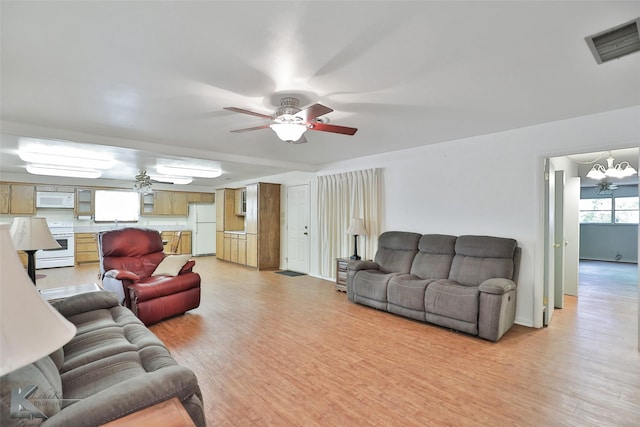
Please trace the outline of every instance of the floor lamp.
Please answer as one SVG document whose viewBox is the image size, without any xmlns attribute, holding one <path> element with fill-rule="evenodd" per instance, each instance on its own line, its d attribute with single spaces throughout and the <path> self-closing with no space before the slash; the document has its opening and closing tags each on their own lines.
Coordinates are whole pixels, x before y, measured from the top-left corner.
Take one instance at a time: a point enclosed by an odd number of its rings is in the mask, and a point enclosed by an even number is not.
<svg viewBox="0 0 640 427">
<path fill-rule="evenodd" d="M 75 326 L 64 318 L 61 314 L 42 298 L 35 288 L 30 285 L 28 277 L 20 261 L 10 237 L 8 225 L 0 225 L 0 253 L 2 253 L 2 268 L 0 272 L 0 325 L 1 332 L 0 361 L 0 375 L 9 383 L 16 380 L 4 376 L 49 354 L 61 347 L 73 338 L 76 330 Z M 29 384 L 22 383 L 13 385 L 17 387 L 24 387 Z M 8 384 L 7 389 L 12 389 Z"/>
<path fill-rule="evenodd" d="M 61 247 L 51 234 L 45 218 L 39 217 L 15 217 L 10 229 L 10 233 L 14 246 L 16 250 L 21 250 L 27 253 L 28 258 L 27 271 L 35 287 L 36 281 L 35 268 L 35 251 L 42 249 L 57 249 Z"/>
<path fill-rule="evenodd" d="M 357 240 L 359 235 L 367 235 L 367 231 L 364 225 L 363 219 L 357 218 L 352 218 L 347 234 L 354 235 L 354 254 L 349 258 L 352 260 L 360 260 L 361 258 L 357 252 Z"/>
</svg>

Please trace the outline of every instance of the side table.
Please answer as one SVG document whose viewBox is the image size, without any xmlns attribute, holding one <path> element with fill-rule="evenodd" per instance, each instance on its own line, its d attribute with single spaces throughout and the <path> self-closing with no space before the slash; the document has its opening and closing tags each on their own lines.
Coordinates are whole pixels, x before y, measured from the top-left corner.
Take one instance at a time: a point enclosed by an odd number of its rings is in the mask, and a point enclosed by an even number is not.
<svg viewBox="0 0 640 427">
<path fill-rule="evenodd" d="M 126 427 L 130 426 L 133 427 L 145 425 L 146 426 L 181 427 L 196 426 L 176 396 L 171 399 L 133 413 L 103 425 L 103 427 Z"/>
<path fill-rule="evenodd" d="M 90 292 L 103 290 L 97 283 L 88 284 L 73 285 L 62 287 L 48 289 L 44 289 L 38 290 L 43 299 L 50 302 L 67 298 L 74 295 Z"/>
<path fill-rule="evenodd" d="M 347 256 L 347 258 L 336 258 L 336 291 L 347 292 L 347 274 L 348 264 L 350 260 Z"/>
</svg>

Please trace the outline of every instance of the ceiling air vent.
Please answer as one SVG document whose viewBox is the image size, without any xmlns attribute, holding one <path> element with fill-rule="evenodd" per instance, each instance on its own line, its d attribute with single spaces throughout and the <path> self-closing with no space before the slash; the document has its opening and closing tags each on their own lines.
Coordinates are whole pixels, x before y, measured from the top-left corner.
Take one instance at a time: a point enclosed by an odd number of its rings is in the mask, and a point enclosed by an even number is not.
<svg viewBox="0 0 640 427">
<path fill-rule="evenodd" d="M 640 40 L 639 36 L 640 18 L 634 20 L 591 36 L 586 37 L 586 41 L 598 64 L 601 64 L 608 61 L 619 58 L 634 52 L 640 51 Z"/>
</svg>

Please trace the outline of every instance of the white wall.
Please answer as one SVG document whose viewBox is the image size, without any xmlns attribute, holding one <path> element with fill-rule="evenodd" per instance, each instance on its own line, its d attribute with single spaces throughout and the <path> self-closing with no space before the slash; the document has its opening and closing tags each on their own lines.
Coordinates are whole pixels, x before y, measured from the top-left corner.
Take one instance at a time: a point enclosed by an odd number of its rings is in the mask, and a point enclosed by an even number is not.
<svg viewBox="0 0 640 427">
<path fill-rule="evenodd" d="M 404 230 L 424 233 L 469 234 L 482 234 L 515 238 L 523 249 L 518 288 L 516 322 L 521 325 L 542 327 L 543 270 L 543 160 L 548 157 L 638 146 L 640 142 L 640 106 L 624 109 L 535 126 L 355 159 L 323 166 L 317 174 L 322 175 L 376 167 L 383 168 L 384 196 L 385 203 L 382 222 L 382 230 Z M 283 199 L 281 223 L 286 224 L 286 187 L 290 185 L 309 184 L 311 189 L 311 224 L 317 224 L 317 183 L 314 175 L 307 173 L 292 173 L 260 178 L 260 181 L 281 183 Z M 310 245 L 311 275 L 319 275 L 317 235 L 312 227 Z M 286 240 L 283 231 L 281 267 L 285 268 Z M 240 186 L 244 183 L 232 183 L 230 187 Z"/>
<path fill-rule="evenodd" d="M 516 238 L 523 250 L 518 289 L 516 322 L 523 325 L 542 327 L 543 248 L 542 204 L 543 190 L 543 159 L 547 157 L 636 146 L 640 144 L 640 106 L 540 125 L 373 156 L 332 164 L 321 169 L 320 175 L 374 167 L 383 167 L 385 202 L 383 229 L 454 234 L 483 234 Z"/>
</svg>

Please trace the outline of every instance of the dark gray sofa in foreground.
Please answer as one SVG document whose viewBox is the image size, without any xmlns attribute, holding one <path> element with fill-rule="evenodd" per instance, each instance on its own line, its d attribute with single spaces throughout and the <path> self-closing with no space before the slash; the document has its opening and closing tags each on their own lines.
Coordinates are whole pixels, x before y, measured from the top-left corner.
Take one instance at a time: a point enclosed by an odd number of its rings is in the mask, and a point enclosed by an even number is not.
<svg viewBox="0 0 640 427">
<path fill-rule="evenodd" d="M 128 309 L 120 306 L 116 293 L 102 291 L 78 295 L 55 303 L 56 308 L 78 328 L 75 337 L 61 349 L 27 366 L 1 377 L 1 411 L 0 426 L 22 425 L 35 426 L 97 426 L 177 396 L 196 426 L 205 426 L 205 421 L 201 394 L 194 372 L 177 364 L 161 341 Z M 19 387 L 23 390 L 28 386 L 37 386 L 35 393 L 29 397 L 30 401 L 40 400 L 38 407 L 47 418 L 21 419 L 10 415 L 12 391 Z"/>
<path fill-rule="evenodd" d="M 350 261 L 347 273 L 347 294 L 350 301 L 418 320 L 432 323 L 497 342 L 514 323 L 516 306 L 516 287 L 520 258 L 520 249 L 514 239 L 485 236 L 458 236 L 391 231 L 380 234 L 377 252 L 374 261 Z"/>
</svg>

